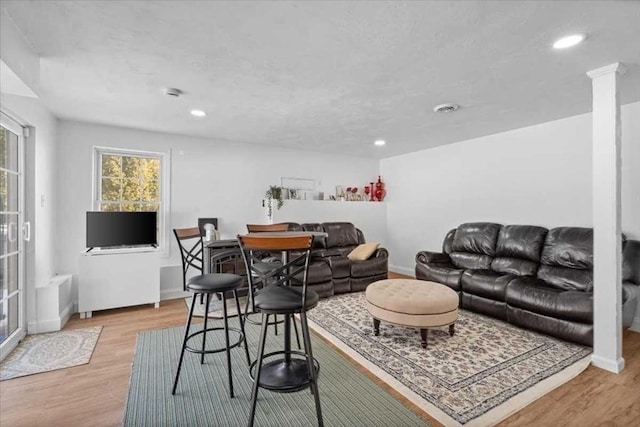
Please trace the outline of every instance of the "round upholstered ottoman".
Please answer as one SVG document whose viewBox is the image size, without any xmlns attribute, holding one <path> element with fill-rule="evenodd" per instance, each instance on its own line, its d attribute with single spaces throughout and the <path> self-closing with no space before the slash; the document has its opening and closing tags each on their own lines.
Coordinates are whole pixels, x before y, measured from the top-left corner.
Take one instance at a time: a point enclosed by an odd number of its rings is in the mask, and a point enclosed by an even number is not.
<svg viewBox="0 0 640 427">
<path fill-rule="evenodd" d="M 455 331 L 454 324 L 458 317 L 458 305 L 459 299 L 457 293 L 447 286 L 434 282 L 406 279 L 389 279 L 375 282 L 369 285 L 366 290 L 366 301 L 367 309 L 373 317 L 375 336 L 379 335 L 380 320 L 399 325 L 420 328 L 423 348 L 427 347 L 428 328 L 440 327 L 449 325 L 449 333 L 452 337 Z"/>
</svg>

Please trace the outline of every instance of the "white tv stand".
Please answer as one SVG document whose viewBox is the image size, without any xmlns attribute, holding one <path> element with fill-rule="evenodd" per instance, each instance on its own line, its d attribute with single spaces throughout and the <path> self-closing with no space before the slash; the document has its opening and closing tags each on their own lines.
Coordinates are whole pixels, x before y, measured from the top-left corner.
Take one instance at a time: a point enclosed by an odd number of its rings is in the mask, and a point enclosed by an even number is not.
<svg viewBox="0 0 640 427">
<path fill-rule="evenodd" d="M 160 286 L 159 257 L 158 250 L 154 248 L 146 248 L 127 251 L 118 250 L 114 251 L 103 250 L 82 253 L 79 258 L 78 309 L 81 318 L 91 318 L 93 311 L 131 306 L 143 304 L 153 304 L 157 309 L 160 299 Z"/>
</svg>

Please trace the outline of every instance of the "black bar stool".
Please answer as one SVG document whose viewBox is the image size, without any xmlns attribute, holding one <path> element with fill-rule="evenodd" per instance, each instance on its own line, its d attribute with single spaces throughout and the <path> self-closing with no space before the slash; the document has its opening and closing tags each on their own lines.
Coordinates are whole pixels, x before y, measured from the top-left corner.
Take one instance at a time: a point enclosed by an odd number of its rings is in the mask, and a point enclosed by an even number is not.
<svg viewBox="0 0 640 427">
<path fill-rule="evenodd" d="M 230 349 L 244 344 L 245 352 L 248 366 L 250 363 L 250 359 L 246 339 L 243 316 L 241 314 L 237 290 L 243 286 L 244 281 L 242 277 L 234 274 L 219 273 L 197 275 L 186 280 L 186 289 L 193 293 L 189 315 L 187 319 L 182 347 L 171 395 L 175 394 L 182 366 L 185 351 L 200 354 L 200 363 L 204 364 L 204 355 L 225 351 L 226 355 L 230 397 L 234 397 Z M 198 243 L 194 245 L 190 251 L 183 246 L 183 241 L 199 238 L 201 251 L 202 240 L 199 228 L 195 227 L 184 229 L 173 229 L 181 251 L 183 266 L 184 276 L 189 268 L 184 266 L 193 260 L 192 252 L 197 251 Z M 223 318 L 224 326 L 208 328 L 208 313 L 212 294 L 222 294 Z M 189 333 L 197 297 L 206 298 L 203 329 L 194 333 Z M 226 300 L 226 296 L 228 292 L 232 293 L 235 300 L 240 325 L 240 329 L 229 327 Z M 206 350 L 206 332 L 219 331 L 223 330 L 225 335 L 225 347 Z M 202 334 L 202 343 L 199 349 L 189 345 L 189 341 Z M 229 331 L 237 332 L 240 336 L 236 342 L 230 344 Z"/>
<path fill-rule="evenodd" d="M 319 363 L 313 357 L 310 335 L 307 322 L 306 311 L 316 306 L 320 297 L 314 292 L 307 289 L 307 281 L 310 252 L 313 236 L 309 233 L 258 233 L 238 237 L 247 269 L 250 287 L 254 279 L 252 272 L 253 267 L 252 258 L 254 251 L 282 251 L 282 266 L 267 272 L 265 278 L 274 278 L 274 283 L 256 291 L 254 304 L 257 311 L 262 312 L 262 325 L 257 360 L 250 365 L 250 375 L 254 382 L 252 392 L 252 402 L 249 423 L 250 427 L 254 424 L 257 397 L 259 387 L 281 393 L 289 393 L 299 391 L 310 387 L 315 400 L 316 412 L 319 426 L 323 426 L 323 421 L 317 379 L 319 371 Z M 284 350 L 264 354 L 266 335 L 269 323 L 269 316 L 278 314 L 285 315 Z M 300 316 L 304 347 L 304 351 L 295 351 L 291 349 L 291 324 L 292 318 L 297 312 Z M 293 259 L 289 260 L 290 252 Z"/>
</svg>

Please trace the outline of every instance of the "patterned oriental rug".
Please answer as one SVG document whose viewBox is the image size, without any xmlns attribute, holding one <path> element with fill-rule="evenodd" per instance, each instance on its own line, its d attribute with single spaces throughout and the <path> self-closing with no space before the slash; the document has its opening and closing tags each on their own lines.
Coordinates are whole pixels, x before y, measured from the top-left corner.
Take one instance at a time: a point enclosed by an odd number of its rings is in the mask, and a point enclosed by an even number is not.
<svg viewBox="0 0 640 427">
<path fill-rule="evenodd" d="M 320 301 L 318 306 L 309 312 L 310 326 L 317 332 L 444 425 L 486 426 L 495 424 L 581 373 L 589 364 L 592 349 L 521 329 L 501 321 L 461 309 L 454 336 L 450 338 L 447 327 L 429 331 L 428 349 L 421 349 L 419 330 L 381 322 L 380 335 L 374 337 L 372 319 L 366 310 L 364 292 L 336 296 Z"/>
<path fill-rule="evenodd" d="M 96 326 L 87 328 L 32 335 L 26 336 L 0 365 L 0 381 L 7 380 L 28 375 L 87 364 L 90 360 L 103 326 Z"/>
</svg>

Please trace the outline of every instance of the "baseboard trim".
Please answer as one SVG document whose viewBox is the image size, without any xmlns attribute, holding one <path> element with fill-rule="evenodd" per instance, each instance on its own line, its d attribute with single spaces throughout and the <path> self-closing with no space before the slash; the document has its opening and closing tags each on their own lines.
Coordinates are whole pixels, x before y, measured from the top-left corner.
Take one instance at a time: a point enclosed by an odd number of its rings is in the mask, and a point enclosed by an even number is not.
<svg viewBox="0 0 640 427">
<path fill-rule="evenodd" d="M 59 331 L 63 328 L 74 313 L 74 303 L 70 302 L 63 310 L 60 314 L 60 316 L 51 319 L 28 322 L 27 328 L 28 334 L 35 334 Z"/>
<path fill-rule="evenodd" d="M 181 298 L 185 298 L 191 296 L 192 294 L 179 288 L 177 289 L 162 290 L 160 294 L 160 300 L 168 300 Z"/>
<path fill-rule="evenodd" d="M 616 360 L 600 357 L 602 356 L 592 355 L 591 360 L 591 364 L 596 367 L 618 374 L 624 369 L 625 364 L 625 360 L 621 357 Z"/>
<path fill-rule="evenodd" d="M 74 310 L 74 303 L 70 302 L 65 308 L 62 312 L 60 316 L 60 330 L 64 327 L 75 311 Z"/>
<path fill-rule="evenodd" d="M 415 272 L 413 269 L 405 267 L 392 265 L 388 265 L 388 271 L 400 274 L 407 275 L 413 277 L 415 277 Z"/>
</svg>

